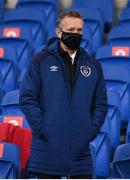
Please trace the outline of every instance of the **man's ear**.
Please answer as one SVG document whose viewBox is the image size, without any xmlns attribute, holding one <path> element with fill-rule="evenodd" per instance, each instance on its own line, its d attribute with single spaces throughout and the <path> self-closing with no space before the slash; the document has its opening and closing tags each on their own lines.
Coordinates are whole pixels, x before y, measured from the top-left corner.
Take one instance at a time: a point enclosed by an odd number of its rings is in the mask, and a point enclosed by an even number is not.
<svg viewBox="0 0 130 180">
<path fill-rule="evenodd" d="M 56 35 L 60 38 L 61 38 L 62 33 L 59 28 L 56 28 L 55 33 L 56 31 Z"/>
</svg>

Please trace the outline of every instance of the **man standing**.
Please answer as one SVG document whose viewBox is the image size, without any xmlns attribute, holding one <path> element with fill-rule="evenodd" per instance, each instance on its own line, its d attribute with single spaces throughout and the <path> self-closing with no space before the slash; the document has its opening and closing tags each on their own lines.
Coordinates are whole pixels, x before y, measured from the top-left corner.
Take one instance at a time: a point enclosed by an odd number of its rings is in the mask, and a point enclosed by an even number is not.
<svg viewBox="0 0 130 180">
<path fill-rule="evenodd" d="M 30 160 L 29 159 L 28 171 L 40 178 L 59 178 L 62 176 L 68 176 L 71 178 L 92 178 L 92 163 L 91 154 L 89 146 L 89 142 L 93 140 L 98 134 L 106 116 L 107 108 L 107 100 L 106 89 L 102 69 L 99 63 L 91 57 L 80 47 L 82 37 L 84 22 L 80 14 L 74 11 L 60 14 L 57 23 L 56 33 L 59 38 L 39 53 L 34 56 L 26 73 L 21 87 L 20 96 L 20 105 L 31 127 L 33 136 L 32 140 Z"/>
</svg>

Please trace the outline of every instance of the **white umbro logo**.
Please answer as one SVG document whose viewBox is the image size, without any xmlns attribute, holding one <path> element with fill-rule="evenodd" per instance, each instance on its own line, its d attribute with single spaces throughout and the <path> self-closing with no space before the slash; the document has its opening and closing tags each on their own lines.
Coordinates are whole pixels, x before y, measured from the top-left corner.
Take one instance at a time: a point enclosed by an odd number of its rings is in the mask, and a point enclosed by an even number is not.
<svg viewBox="0 0 130 180">
<path fill-rule="evenodd" d="M 50 71 L 56 72 L 57 70 L 58 72 L 58 67 L 54 65 L 52 66 L 50 66 Z"/>
</svg>

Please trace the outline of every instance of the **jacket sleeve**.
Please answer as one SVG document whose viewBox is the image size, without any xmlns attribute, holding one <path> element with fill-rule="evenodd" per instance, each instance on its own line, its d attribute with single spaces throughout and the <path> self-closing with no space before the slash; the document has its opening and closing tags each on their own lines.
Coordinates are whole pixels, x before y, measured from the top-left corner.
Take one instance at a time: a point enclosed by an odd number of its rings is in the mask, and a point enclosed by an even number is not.
<svg viewBox="0 0 130 180">
<path fill-rule="evenodd" d="M 20 107 L 26 118 L 32 130 L 32 132 L 39 136 L 41 135 L 41 124 L 43 121 L 43 113 L 41 110 L 39 102 L 40 96 L 41 86 L 42 82 L 41 84 L 40 66 L 38 62 L 39 56 L 37 55 L 35 55 L 28 68 L 23 79 L 20 90 L 20 96 L 19 101 Z"/>
<path fill-rule="evenodd" d="M 105 115 L 106 117 L 108 107 L 107 102 L 107 93 L 106 86 L 104 78 L 103 73 L 101 66 L 100 65 L 99 79 L 98 77 L 97 85 L 95 89 L 95 92 L 93 98 L 91 110 L 91 116 L 93 128 L 92 137 L 91 135 L 91 140 L 92 140 L 96 137 L 100 130 L 105 120 Z"/>
</svg>

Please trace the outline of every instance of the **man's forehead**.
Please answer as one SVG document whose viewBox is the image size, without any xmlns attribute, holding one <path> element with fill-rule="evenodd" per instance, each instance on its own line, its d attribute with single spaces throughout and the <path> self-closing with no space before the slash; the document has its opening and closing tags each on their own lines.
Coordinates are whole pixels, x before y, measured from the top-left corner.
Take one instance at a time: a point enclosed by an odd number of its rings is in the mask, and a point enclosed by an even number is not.
<svg viewBox="0 0 130 180">
<path fill-rule="evenodd" d="M 66 17 L 62 19 L 61 24 L 62 26 L 71 27 L 77 26 L 82 27 L 84 24 L 83 20 L 79 18 L 73 17 Z"/>
</svg>

